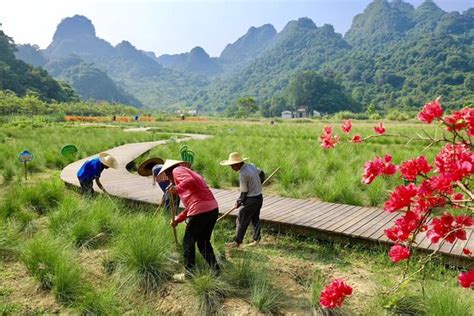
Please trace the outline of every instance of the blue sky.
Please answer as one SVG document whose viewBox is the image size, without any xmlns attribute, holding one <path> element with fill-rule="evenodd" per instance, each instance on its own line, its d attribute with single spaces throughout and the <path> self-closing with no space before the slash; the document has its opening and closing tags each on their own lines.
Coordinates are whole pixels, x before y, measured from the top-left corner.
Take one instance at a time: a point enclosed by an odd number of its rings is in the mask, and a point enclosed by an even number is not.
<svg viewBox="0 0 474 316">
<path fill-rule="evenodd" d="M 44 49 L 50 42 L 57 25 L 62 18 L 76 14 L 86 15 L 95 25 L 97 35 L 115 45 L 122 40 L 127 40 L 140 49 L 152 51 L 159 55 L 165 53 L 179 53 L 188 51 L 197 46 L 201 46 L 212 56 L 218 56 L 227 44 L 233 42 L 247 31 L 250 26 L 259 26 L 270 22 L 279 31 L 291 20 L 301 17 L 309 17 L 319 26 L 328 23 L 334 25 L 337 32 L 343 33 L 347 31 L 355 15 L 362 12 L 372 0 L 186 0 L 61 0 L 2 0 L 2 7 L 0 11 L 0 21 L 3 25 L 2 29 L 18 43 L 37 44 Z M 474 6 L 474 0 L 434 0 L 445 11 L 463 11 Z M 417 7 L 423 0 L 407 0 Z"/>
</svg>

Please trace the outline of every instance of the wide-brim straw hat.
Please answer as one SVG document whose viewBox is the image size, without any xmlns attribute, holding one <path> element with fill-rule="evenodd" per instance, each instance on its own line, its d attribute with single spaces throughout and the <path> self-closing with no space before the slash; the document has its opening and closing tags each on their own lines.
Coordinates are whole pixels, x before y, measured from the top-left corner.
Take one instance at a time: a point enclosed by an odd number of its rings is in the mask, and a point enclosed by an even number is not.
<svg viewBox="0 0 474 316">
<path fill-rule="evenodd" d="M 163 164 L 164 162 L 164 160 L 158 157 L 154 157 L 154 158 L 147 159 L 147 160 L 140 164 L 137 171 L 139 175 L 144 176 L 151 176 L 153 167 L 158 164 Z"/>
<path fill-rule="evenodd" d="M 161 170 L 156 177 L 156 180 L 159 182 L 165 181 L 169 180 L 169 179 L 166 174 L 165 171 L 173 167 L 178 165 L 183 166 L 188 168 L 190 167 L 190 163 L 184 161 L 178 160 L 167 159 L 164 164 Z"/>
<path fill-rule="evenodd" d="M 99 159 L 101 162 L 103 164 L 110 168 L 117 169 L 119 165 L 117 161 L 114 157 L 107 153 L 100 153 L 99 155 Z"/>
<path fill-rule="evenodd" d="M 220 162 L 220 165 L 227 166 L 236 164 L 241 163 L 248 159 L 249 158 L 243 158 L 239 152 L 233 152 L 229 154 L 229 156 L 228 160 L 224 160 Z"/>
</svg>

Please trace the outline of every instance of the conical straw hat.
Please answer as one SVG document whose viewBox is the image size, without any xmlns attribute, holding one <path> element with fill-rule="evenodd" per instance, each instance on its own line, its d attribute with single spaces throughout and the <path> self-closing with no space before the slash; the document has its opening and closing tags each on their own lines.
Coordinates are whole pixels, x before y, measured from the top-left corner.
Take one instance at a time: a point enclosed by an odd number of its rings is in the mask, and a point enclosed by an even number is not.
<svg viewBox="0 0 474 316">
<path fill-rule="evenodd" d="M 224 160 L 220 162 L 220 165 L 224 165 L 225 166 L 237 164 L 243 162 L 249 158 L 243 158 L 239 152 L 233 152 L 229 154 L 229 156 L 228 160 Z"/>
<path fill-rule="evenodd" d="M 139 166 L 137 171 L 139 175 L 144 176 L 151 176 L 152 174 L 152 169 L 155 165 L 164 163 L 163 159 L 162 159 L 158 157 L 154 157 L 146 160 Z"/>
<path fill-rule="evenodd" d="M 179 165 L 184 166 L 188 168 L 190 167 L 190 164 L 189 163 L 184 161 L 178 160 L 167 159 L 164 164 L 161 170 L 158 174 L 156 178 L 158 182 L 169 180 L 167 176 L 166 175 L 165 171 L 169 169 L 174 166 Z"/>
<path fill-rule="evenodd" d="M 117 161 L 114 157 L 107 153 L 100 153 L 99 155 L 99 159 L 101 162 L 102 163 L 108 167 L 115 169 L 119 169 L 118 168 L 119 165 Z"/>
</svg>

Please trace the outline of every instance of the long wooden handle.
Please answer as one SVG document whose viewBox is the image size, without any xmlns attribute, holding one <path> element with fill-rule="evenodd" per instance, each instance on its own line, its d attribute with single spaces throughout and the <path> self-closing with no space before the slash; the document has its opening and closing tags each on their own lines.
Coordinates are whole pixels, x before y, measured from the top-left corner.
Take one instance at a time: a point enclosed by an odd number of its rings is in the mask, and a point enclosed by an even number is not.
<svg viewBox="0 0 474 316">
<path fill-rule="evenodd" d="M 174 199 L 174 195 L 170 193 L 169 192 L 170 198 L 171 209 L 172 215 L 172 220 L 175 221 L 176 211 L 176 207 Z M 174 237 L 176 245 L 179 245 L 177 235 L 176 227 L 172 225 Z"/>
<path fill-rule="evenodd" d="M 262 184 L 263 187 L 280 169 L 280 167 L 277 167 L 270 175 L 270 177 L 269 175 Z"/>
<path fill-rule="evenodd" d="M 237 209 L 237 206 L 234 206 L 234 207 L 225 213 L 220 217 L 218 218 L 216 222 L 218 222 L 224 218 L 229 214 L 236 209 Z"/>
</svg>

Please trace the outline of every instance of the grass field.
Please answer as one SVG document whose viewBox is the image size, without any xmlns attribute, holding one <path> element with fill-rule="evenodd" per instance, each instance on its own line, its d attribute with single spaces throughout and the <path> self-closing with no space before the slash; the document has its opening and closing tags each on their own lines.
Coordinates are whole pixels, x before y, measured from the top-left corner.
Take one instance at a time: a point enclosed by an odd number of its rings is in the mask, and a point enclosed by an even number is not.
<svg viewBox="0 0 474 316">
<path fill-rule="evenodd" d="M 324 201 L 358 205 L 379 205 L 386 200 L 388 190 L 398 184 L 391 178 L 379 179 L 369 186 L 361 183 L 364 163 L 377 155 L 382 156 L 388 153 L 392 153 L 394 163 L 399 163 L 404 160 L 416 156 L 427 146 L 426 142 L 413 141 L 407 144 L 408 139 L 401 137 L 382 137 L 370 139 L 364 144 L 342 143 L 332 150 L 326 150 L 320 147 L 319 137 L 324 126 L 332 124 L 340 136 L 340 122 L 299 123 L 293 124 L 285 123 L 270 125 L 269 121 L 259 122 L 240 122 L 224 121 L 224 122 L 160 124 L 160 130 L 168 132 L 190 132 L 212 134 L 213 138 L 204 142 L 194 141 L 186 144 L 195 154 L 194 168 L 205 176 L 211 186 L 217 188 L 234 187 L 238 185 L 238 174 L 227 168 L 219 165 L 219 161 L 226 159 L 230 152 L 238 151 L 269 174 L 279 166 L 281 169 L 266 192 L 297 198 L 316 198 Z M 386 125 L 387 134 L 406 135 L 414 135 L 421 132 L 422 124 L 390 123 Z M 179 159 L 179 149 L 183 144 L 171 143 L 167 146 L 157 147 L 146 156 L 139 159 L 138 163 L 147 157 L 154 156 Z M 354 122 L 354 129 L 351 135 L 360 134 L 364 137 L 376 134 L 373 130 L 374 122 Z M 436 152 L 436 148 L 432 147 L 423 152 L 430 160 Z M 347 135 L 341 138 L 347 141 Z"/>
<path fill-rule="evenodd" d="M 169 214 L 154 214 L 154 207 L 132 204 L 116 199 L 112 202 L 99 196 L 89 200 L 64 187 L 58 178 L 59 170 L 70 161 L 125 143 L 169 138 L 180 131 L 215 135 L 211 140 L 186 143 L 195 153 L 195 168 L 203 174 L 213 187 L 237 186 L 237 174 L 217 163 L 231 151 L 239 150 L 268 172 L 279 166 L 283 169 L 268 188 L 271 192 L 289 196 L 318 198 L 322 200 L 364 205 L 378 205 L 384 200 L 386 190 L 396 184 L 389 179 L 377 179 L 375 189 L 360 184 L 363 162 L 392 151 L 396 163 L 415 154 L 424 145 L 413 143 L 405 146 L 406 140 L 376 139 L 365 145 L 342 145 L 331 151 L 320 149 L 318 138 L 324 123 L 277 124 L 271 125 L 267 122 L 210 121 L 206 122 L 168 122 L 152 124 L 157 130 L 149 132 L 127 133 L 116 127 L 81 126 L 58 123 L 16 124 L 0 127 L 1 176 L 0 199 L 0 314 L 41 314 L 62 313 L 92 315 L 145 314 L 180 314 L 191 315 L 219 313 L 226 314 L 329 314 L 319 308 L 319 292 L 333 277 L 344 278 L 354 289 L 354 294 L 336 314 L 345 315 L 421 314 L 436 315 L 471 315 L 474 299 L 468 290 L 461 290 L 456 283 L 457 269 L 435 262 L 421 275 L 394 297 L 385 294 L 396 282 L 404 266 L 390 263 L 384 247 L 368 249 L 354 244 L 328 243 L 291 234 L 281 235 L 265 229 L 262 247 L 229 251 L 224 244 L 232 238 L 234 224 L 229 221 L 217 224 L 213 237 L 213 243 L 224 268 L 221 276 L 216 277 L 209 273 L 198 254 L 199 270 L 191 280 L 184 283 L 172 283 L 171 275 L 182 271 L 182 265 L 174 263 L 176 249 L 168 223 Z M 17 154 L 26 148 L 35 154 L 31 178 L 25 182 Z M 171 141 L 167 145 L 157 148 L 150 154 L 170 158 L 178 158 L 181 145 Z M 80 150 L 77 158 L 65 158 L 58 155 L 62 145 L 74 143 Z M 389 133 L 415 133 L 419 125 L 386 125 Z M 371 134 L 372 123 L 355 124 L 356 131 L 364 135 Z M 181 240 L 183 229 L 181 224 L 178 231 Z M 421 282 L 425 284 L 426 292 L 421 291 Z M 416 263 L 410 269 L 418 269 Z"/>
</svg>

